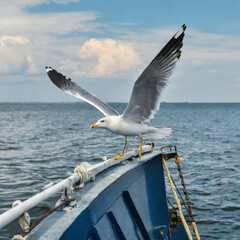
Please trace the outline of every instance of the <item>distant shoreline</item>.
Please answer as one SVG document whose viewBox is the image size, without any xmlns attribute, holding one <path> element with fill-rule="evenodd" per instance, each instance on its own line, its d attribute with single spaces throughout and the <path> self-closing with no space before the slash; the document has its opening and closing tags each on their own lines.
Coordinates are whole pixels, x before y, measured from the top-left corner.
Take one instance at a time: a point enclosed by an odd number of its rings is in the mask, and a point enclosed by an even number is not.
<svg viewBox="0 0 240 240">
<path fill-rule="evenodd" d="M 22 101 L 16 102 L 13 101 L 13 102 L 2 101 L 4 102 L 0 102 L 0 104 L 89 104 L 84 102 L 79 101 L 75 101 L 69 102 L 71 101 L 63 102 L 36 102 L 32 101 L 26 102 Z M 239 104 L 240 102 L 166 102 L 164 101 L 160 103 L 163 104 Z M 106 102 L 109 104 L 126 104 L 129 102 Z"/>
</svg>

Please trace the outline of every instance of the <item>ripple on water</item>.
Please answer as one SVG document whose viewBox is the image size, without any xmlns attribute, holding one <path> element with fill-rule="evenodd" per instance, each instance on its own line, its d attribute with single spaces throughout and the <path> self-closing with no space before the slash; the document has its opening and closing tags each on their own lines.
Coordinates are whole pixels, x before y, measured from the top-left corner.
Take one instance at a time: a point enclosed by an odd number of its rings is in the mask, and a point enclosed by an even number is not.
<svg viewBox="0 0 240 240">
<path fill-rule="evenodd" d="M 76 103 L 70 104 L 0 104 L 1 133 L 0 138 L 0 212 L 7 210 L 16 199 L 24 200 L 34 194 L 43 186 L 52 181 L 58 181 L 68 176 L 80 162 L 87 161 L 93 164 L 100 161 L 102 156 L 114 156 L 121 151 L 124 141 L 123 137 L 114 135 L 101 129 L 89 130 L 89 126 L 101 117 L 100 113 L 86 104 Z M 180 155 L 186 156 L 181 164 L 190 198 L 194 200 L 193 211 L 202 240 L 207 239 L 239 239 L 239 217 L 240 213 L 239 200 L 240 191 L 238 185 L 240 178 L 240 164 L 239 160 L 240 152 L 239 144 L 240 130 L 239 118 L 240 104 L 168 104 L 164 103 L 149 126 L 170 127 L 174 130 L 172 134 L 168 139 L 160 140 L 155 140 L 156 149 L 165 144 L 177 144 Z M 55 196 L 48 201 L 45 201 L 29 212 L 35 220 L 53 207 L 59 196 Z M 10 239 L 14 234 L 22 232 L 16 221 L 0 231 L 1 239 Z M 136 138 L 128 138 L 127 151 L 138 146 L 140 141 Z M 170 168 L 175 180 L 179 178 L 174 162 L 169 161 Z M 127 104 L 113 104 L 121 113 Z M 171 190 L 167 184 L 167 192 L 171 197 Z M 144 142 L 152 140 L 144 138 Z M 181 183 L 176 180 L 177 184 Z"/>
<path fill-rule="evenodd" d="M 236 206 L 225 206 L 221 208 L 221 210 L 226 211 L 231 211 L 229 212 L 233 211 L 232 212 L 239 210 L 240 210 L 240 207 Z"/>
</svg>

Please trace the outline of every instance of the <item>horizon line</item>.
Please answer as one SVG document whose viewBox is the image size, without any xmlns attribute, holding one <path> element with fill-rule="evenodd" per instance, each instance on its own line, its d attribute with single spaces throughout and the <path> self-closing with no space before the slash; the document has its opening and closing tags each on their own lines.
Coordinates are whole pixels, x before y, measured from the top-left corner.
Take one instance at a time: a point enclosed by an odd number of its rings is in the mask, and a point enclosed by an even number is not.
<svg viewBox="0 0 240 240">
<path fill-rule="evenodd" d="M 52 101 L 0 101 L 0 104 L 9 103 L 13 103 L 11 104 L 17 103 L 21 103 L 25 104 L 30 103 L 54 103 L 58 104 L 76 103 L 87 104 L 92 105 L 88 103 L 83 101 L 64 101 L 60 102 Z M 215 104 L 232 103 L 240 103 L 240 102 L 209 102 L 193 102 L 189 101 L 175 102 L 171 102 L 163 101 L 159 103 L 162 104 L 167 103 L 187 103 L 189 104 L 194 103 L 198 104 L 211 103 Z M 128 102 L 105 102 L 109 104 L 119 103 L 124 104 L 128 104 Z"/>
</svg>

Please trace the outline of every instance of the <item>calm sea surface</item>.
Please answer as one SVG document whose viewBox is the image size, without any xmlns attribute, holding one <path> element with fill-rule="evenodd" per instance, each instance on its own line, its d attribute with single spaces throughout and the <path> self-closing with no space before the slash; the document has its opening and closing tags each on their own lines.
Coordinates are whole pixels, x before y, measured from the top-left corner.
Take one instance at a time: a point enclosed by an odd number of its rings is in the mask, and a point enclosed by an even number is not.
<svg viewBox="0 0 240 240">
<path fill-rule="evenodd" d="M 88 161 L 93 164 L 99 162 L 102 156 L 111 157 L 121 151 L 124 141 L 123 137 L 114 135 L 102 129 L 88 129 L 102 114 L 87 104 L 81 103 L 0 103 L 0 214 L 10 208 L 12 203 L 17 199 L 24 200 L 36 193 L 41 187 L 52 181 L 56 182 L 66 178 L 81 161 Z M 155 141 L 156 146 L 160 147 L 167 144 L 176 144 L 180 155 L 183 155 L 182 169 L 189 194 L 194 201 L 193 213 L 196 219 L 201 239 L 240 239 L 240 108 L 240 104 L 200 104 L 178 103 L 162 103 L 160 110 L 149 125 L 159 127 L 171 127 L 174 131 L 168 139 Z M 30 212 L 33 221 L 41 216 L 54 205 L 59 196 L 57 196 L 40 204 Z M 0 239 L 10 239 L 14 234 L 21 233 L 19 224 L 15 221 L 0 231 Z M 126 150 L 138 147 L 139 139 L 130 137 Z M 116 104 L 110 104 L 122 114 L 127 104 Z M 173 173 L 177 170 L 169 160 L 170 168 Z M 143 139 L 148 142 L 152 139 Z M 168 190 L 168 194 L 171 199 L 171 194 Z M 177 173 L 173 177 L 177 179 Z"/>
</svg>

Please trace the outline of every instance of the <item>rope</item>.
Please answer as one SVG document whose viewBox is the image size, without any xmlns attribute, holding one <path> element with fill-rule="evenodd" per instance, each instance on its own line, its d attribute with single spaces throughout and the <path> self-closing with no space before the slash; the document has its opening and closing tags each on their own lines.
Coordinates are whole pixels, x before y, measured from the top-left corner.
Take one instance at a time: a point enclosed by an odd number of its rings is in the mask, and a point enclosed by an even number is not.
<svg viewBox="0 0 240 240">
<path fill-rule="evenodd" d="M 80 180 L 76 183 L 75 184 L 78 189 L 80 189 L 84 187 L 84 183 L 88 178 L 88 172 L 87 168 L 91 166 L 92 165 L 86 162 L 82 162 L 82 163 L 75 167 L 74 171 L 72 175 L 77 173 L 78 174 L 80 175 Z M 72 183 L 71 185 L 67 186 L 63 192 L 61 198 L 57 201 L 55 205 L 56 207 L 61 204 L 67 199 L 72 198 L 74 190 L 74 187 Z M 71 202 L 70 201 L 70 206 L 64 207 L 66 208 L 62 209 L 67 211 L 70 210 L 76 205 L 76 201 L 75 200 Z"/>
<path fill-rule="evenodd" d="M 30 215 L 26 212 L 22 214 L 18 219 L 18 223 L 19 223 L 21 227 L 24 232 L 28 232 L 30 227 Z M 12 205 L 12 207 L 18 206 L 18 205 L 22 204 L 22 201 L 18 200 L 16 200 Z"/>
<path fill-rule="evenodd" d="M 81 173 L 82 177 L 81 182 L 83 182 L 87 180 L 88 178 L 88 173 L 87 168 L 91 166 L 90 164 L 86 162 L 83 162 L 80 164 L 76 167 L 75 166 L 74 173 Z"/>
<path fill-rule="evenodd" d="M 86 162 L 83 162 L 80 164 L 76 167 L 75 167 L 74 171 L 74 175 L 76 173 L 80 173 L 81 177 L 81 180 L 77 183 L 76 184 L 77 188 L 80 189 L 84 187 L 84 183 L 88 178 L 88 172 L 87 168 L 91 166 L 92 165 Z M 92 179 L 93 181 L 96 179 Z"/>
<path fill-rule="evenodd" d="M 200 237 L 198 233 L 197 227 L 195 222 L 192 222 L 192 227 L 195 233 L 197 240 L 200 240 Z"/>
<path fill-rule="evenodd" d="M 28 236 L 27 234 L 25 237 L 24 237 L 20 235 L 14 235 L 12 239 L 13 240 L 26 240 Z"/>
<path fill-rule="evenodd" d="M 57 207 L 63 203 L 66 199 L 72 199 L 74 190 L 74 188 L 72 184 L 71 185 L 66 187 L 62 194 L 60 199 L 56 202 L 55 207 Z M 63 210 L 68 211 L 68 210 L 72 210 L 72 206 L 73 208 L 76 204 L 76 201 L 74 200 L 70 202 L 70 206 L 67 206 L 63 208 Z"/>
<path fill-rule="evenodd" d="M 162 160 L 164 168 L 167 174 L 167 175 L 171 188 L 172 191 L 176 202 L 178 207 L 180 217 L 183 224 L 186 232 L 188 236 L 189 240 L 193 240 L 191 233 L 184 217 L 182 211 L 180 200 L 179 200 L 176 192 L 175 189 L 174 185 L 172 181 L 170 173 L 167 166 L 166 161 L 164 157 L 164 155 L 162 155 Z"/>
</svg>

